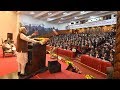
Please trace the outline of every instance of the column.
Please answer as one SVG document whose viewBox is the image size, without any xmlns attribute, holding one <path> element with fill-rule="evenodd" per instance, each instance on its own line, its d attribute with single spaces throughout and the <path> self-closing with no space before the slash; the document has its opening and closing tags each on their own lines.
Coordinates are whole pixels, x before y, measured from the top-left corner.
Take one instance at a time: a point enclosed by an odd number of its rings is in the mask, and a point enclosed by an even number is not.
<svg viewBox="0 0 120 90">
<path fill-rule="evenodd" d="M 17 23 L 15 35 L 16 38 L 15 39 L 15 43 L 16 41 L 17 36 L 19 32 L 19 28 L 21 23 L 20 22 L 20 11 L 15 12 L 17 13 Z"/>
<path fill-rule="evenodd" d="M 116 79 L 120 79 L 120 11 L 117 11 L 117 18 L 116 31 L 116 41 L 115 45 L 116 43 L 115 51 L 114 64 L 113 68 L 114 66 L 113 78 Z"/>
</svg>

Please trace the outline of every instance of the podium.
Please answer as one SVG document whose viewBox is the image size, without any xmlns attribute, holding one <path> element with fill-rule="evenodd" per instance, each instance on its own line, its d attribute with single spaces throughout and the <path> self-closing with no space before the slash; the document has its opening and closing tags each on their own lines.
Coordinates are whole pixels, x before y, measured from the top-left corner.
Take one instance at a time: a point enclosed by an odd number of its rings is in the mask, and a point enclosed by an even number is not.
<svg viewBox="0 0 120 90">
<path fill-rule="evenodd" d="M 46 63 L 46 44 L 43 45 L 39 44 L 29 44 L 28 47 L 28 63 L 27 63 L 25 68 L 25 72 L 27 75 L 26 79 L 27 78 L 29 78 L 36 74 L 43 72 L 47 70 Z"/>
</svg>

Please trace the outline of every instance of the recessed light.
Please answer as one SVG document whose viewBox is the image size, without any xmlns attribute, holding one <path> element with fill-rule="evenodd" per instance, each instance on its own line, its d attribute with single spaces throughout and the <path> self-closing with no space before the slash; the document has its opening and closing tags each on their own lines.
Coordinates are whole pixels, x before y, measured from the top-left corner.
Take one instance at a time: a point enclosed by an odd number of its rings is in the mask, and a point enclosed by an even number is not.
<svg viewBox="0 0 120 90">
<path fill-rule="evenodd" d="M 56 19 L 54 18 L 47 18 L 47 21 L 50 21 Z"/>
<path fill-rule="evenodd" d="M 51 15 L 53 13 L 48 13 L 48 15 Z"/>
<path fill-rule="evenodd" d="M 80 19 L 78 17 L 74 17 L 74 19 Z"/>
<path fill-rule="evenodd" d="M 30 12 L 30 14 L 36 14 L 34 12 Z"/>
<path fill-rule="evenodd" d="M 83 14 L 86 12 L 84 11 L 79 12 L 82 14 Z"/>
<path fill-rule="evenodd" d="M 64 18 L 61 18 L 61 20 L 64 20 Z"/>
<path fill-rule="evenodd" d="M 60 23 L 62 23 L 62 21 L 57 22 Z"/>
<path fill-rule="evenodd" d="M 9 13 L 11 11 L 5 11 L 5 13 Z"/>
<path fill-rule="evenodd" d="M 67 13 L 68 12 L 64 12 L 63 15 L 66 15 Z"/>
<path fill-rule="evenodd" d="M 21 11 L 17 11 L 17 14 L 21 13 Z"/>
</svg>

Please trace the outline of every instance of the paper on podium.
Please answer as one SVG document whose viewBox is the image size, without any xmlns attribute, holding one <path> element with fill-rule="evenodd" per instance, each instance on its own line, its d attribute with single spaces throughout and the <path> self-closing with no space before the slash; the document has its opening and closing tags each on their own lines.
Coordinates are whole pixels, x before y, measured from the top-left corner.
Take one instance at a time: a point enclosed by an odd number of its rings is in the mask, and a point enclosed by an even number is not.
<svg viewBox="0 0 120 90">
<path fill-rule="evenodd" d="M 34 38 L 35 40 L 40 41 L 44 43 L 45 43 L 50 39 L 48 38 Z"/>
</svg>

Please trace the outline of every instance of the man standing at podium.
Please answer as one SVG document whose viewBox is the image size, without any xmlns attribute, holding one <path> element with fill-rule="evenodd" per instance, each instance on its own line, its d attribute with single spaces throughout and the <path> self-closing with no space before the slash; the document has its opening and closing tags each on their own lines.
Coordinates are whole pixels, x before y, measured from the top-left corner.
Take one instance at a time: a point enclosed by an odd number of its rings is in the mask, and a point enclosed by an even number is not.
<svg viewBox="0 0 120 90">
<path fill-rule="evenodd" d="M 37 41 L 33 39 L 29 38 L 36 35 L 36 33 L 34 33 L 30 36 L 26 36 L 27 32 L 26 28 L 24 27 L 20 27 L 19 32 L 17 38 L 17 44 L 16 48 L 17 54 L 18 70 L 18 76 L 22 77 L 26 75 L 25 72 L 25 68 L 26 64 L 28 61 L 28 42 L 37 43 L 39 43 L 43 45 L 44 43 L 41 41 Z"/>
</svg>

